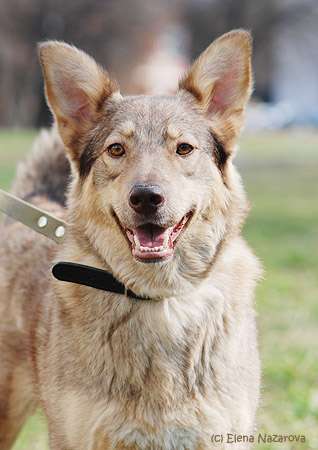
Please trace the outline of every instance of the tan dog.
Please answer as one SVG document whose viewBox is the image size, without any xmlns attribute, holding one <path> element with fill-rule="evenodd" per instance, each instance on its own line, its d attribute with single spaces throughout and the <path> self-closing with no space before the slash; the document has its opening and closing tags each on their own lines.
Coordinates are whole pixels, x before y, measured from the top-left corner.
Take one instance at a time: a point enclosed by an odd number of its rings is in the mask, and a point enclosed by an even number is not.
<svg viewBox="0 0 318 450">
<path fill-rule="evenodd" d="M 235 145 L 243 120 L 244 110 L 252 89 L 251 62 L 251 38 L 247 32 L 239 30 L 221 36 L 197 59 L 182 80 L 177 95 L 169 97 L 121 97 L 116 84 L 88 55 L 64 43 L 48 42 L 39 47 L 45 81 L 47 98 L 55 118 L 61 141 L 55 129 L 40 136 L 32 155 L 20 169 L 12 192 L 64 218 L 70 223 L 65 243 L 60 247 L 17 223 L 7 222 L 1 227 L 0 274 L 0 450 L 9 449 L 26 417 L 40 402 L 48 420 L 50 450 L 159 450 L 247 449 L 249 444 L 226 444 L 226 433 L 253 433 L 258 400 L 260 375 L 253 305 L 253 289 L 260 272 L 258 263 L 239 233 L 248 209 L 240 178 L 232 164 Z M 148 296 L 151 300 L 138 300 L 88 287 L 53 280 L 49 272 L 53 260 L 74 261 L 107 270 L 139 296 Z M 64 149 L 70 162 L 72 177 L 67 193 L 67 209 L 63 206 L 68 176 L 68 165 Z M 223 444 L 213 442 L 215 433 L 224 435 Z"/>
</svg>

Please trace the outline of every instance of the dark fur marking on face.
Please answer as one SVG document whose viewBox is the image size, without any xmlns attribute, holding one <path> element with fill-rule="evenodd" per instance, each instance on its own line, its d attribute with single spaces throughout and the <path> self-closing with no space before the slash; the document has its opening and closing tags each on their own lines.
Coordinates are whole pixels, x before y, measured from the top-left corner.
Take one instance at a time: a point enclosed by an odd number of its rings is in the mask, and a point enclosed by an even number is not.
<svg viewBox="0 0 318 450">
<path fill-rule="evenodd" d="M 81 178 L 86 178 L 90 172 L 92 167 L 94 163 L 99 157 L 102 154 L 106 137 L 110 132 L 105 124 L 106 120 L 101 120 L 102 128 L 97 121 L 95 122 L 91 129 L 91 136 L 87 143 L 83 145 L 84 148 L 80 155 L 79 160 L 79 173 Z M 105 96 L 104 102 L 106 98 Z"/>
<path fill-rule="evenodd" d="M 97 136 L 93 136 L 88 142 L 85 146 L 81 154 L 79 161 L 79 172 L 81 178 L 86 178 L 88 174 L 89 174 L 94 163 L 101 153 L 101 152 L 97 150 L 102 148 L 102 144 Z"/>
<path fill-rule="evenodd" d="M 96 160 L 98 156 L 95 151 L 95 144 L 94 139 L 91 139 L 85 147 L 82 153 L 81 154 L 79 162 L 79 169 L 80 177 L 82 178 L 86 178 L 90 172 L 91 169 L 93 164 Z"/>
<path fill-rule="evenodd" d="M 228 154 L 225 149 L 224 145 L 217 135 L 212 131 L 211 130 L 211 134 L 213 138 L 214 144 L 214 148 L 213 155 L 217 166 L 223 175 L 223 173 L 224 167 L 227 161 L 229 155 Z"/>
</svg>

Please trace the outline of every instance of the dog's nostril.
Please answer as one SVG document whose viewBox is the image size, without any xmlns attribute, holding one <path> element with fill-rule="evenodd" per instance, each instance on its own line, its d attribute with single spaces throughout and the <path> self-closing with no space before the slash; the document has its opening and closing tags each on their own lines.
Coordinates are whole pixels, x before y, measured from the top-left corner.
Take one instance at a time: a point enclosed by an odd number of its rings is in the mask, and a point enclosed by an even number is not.
<svg viewBox="0 0 318 450">
<path fill-rule="evenodd" d="M 137 206 L 140 202 L 141 204 L 141 197 L 135 194 L 136 195 L 131 195 L 130 198 L 130 202 L 133 206 Z"/>
<path fill-rule="evenodd" d="M 150 197 L 150 201 L 152 205 L 158 206 L 163 203 L 164 199 L 162 195 L 158 194 L 152 194 Z"/>
<path fill-rule="evenodd" d="M 163 204 L 165 200 L 160 187 L 155 185 L 135 185 L 131 191 L 129 197 L 129 203 L 132 208 L 139 213 L 145 213 L 153 211 L 157 209 Z"/>
</svg>

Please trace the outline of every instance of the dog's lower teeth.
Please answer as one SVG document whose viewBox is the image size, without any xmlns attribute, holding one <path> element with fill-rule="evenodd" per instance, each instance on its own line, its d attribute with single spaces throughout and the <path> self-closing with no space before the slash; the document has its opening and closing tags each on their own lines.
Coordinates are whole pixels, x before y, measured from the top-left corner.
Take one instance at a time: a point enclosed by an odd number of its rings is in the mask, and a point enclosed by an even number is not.
<svg viewBox="0 0 318 450">
<path fill-rule="evenodd" d="M 141 247 L 138 249 L 142 252 L 159 252 L 165 249 L 162 247 Z"/>
</svg>

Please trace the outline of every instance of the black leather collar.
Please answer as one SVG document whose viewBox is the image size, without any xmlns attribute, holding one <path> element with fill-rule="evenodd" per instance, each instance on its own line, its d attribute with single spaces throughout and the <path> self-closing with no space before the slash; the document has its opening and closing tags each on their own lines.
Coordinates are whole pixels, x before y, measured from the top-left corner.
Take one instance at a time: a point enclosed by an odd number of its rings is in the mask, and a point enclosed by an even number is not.
<svg viewBox="0 0 318 450">
<path fill-rule="evenodd" d="M 59 280 L 62 281 L 70 282 L 95 288 L 100 290 L 120 294 L 136 300 L 151 300 L 150 298 L 137 296 L 134 292 L 127 288 L 110 273 L 101 269 L 72 262 L 58 262 L 53 266 L 52 271 L 54 277 Z"/>
</svg>

